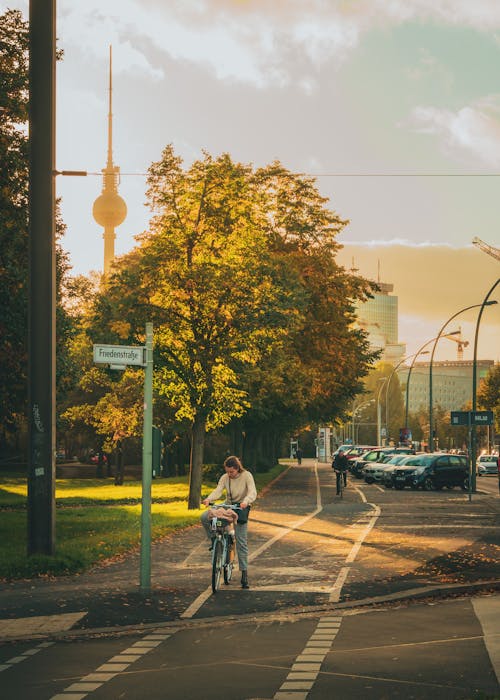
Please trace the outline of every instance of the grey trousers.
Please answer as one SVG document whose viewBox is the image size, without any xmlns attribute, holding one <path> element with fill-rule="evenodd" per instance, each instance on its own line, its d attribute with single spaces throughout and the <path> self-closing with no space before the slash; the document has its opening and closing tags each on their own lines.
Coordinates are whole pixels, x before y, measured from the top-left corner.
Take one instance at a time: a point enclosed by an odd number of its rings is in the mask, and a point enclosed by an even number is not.
<svg viewBox="0 0 500 700">
<path fill-rule="evenodd" d="M 248 567 L 248 543 L 247 539 L 248 531 L 248 523 L 236 523 L 235 527 L 236 543 L 236 548 L 238 560 L 239 571 L 246 571 Z M 211 539 L 210 521 L 208 515 L 208 509 L 201 514 L 201 522 L 209 540 Z"/>
</svg>

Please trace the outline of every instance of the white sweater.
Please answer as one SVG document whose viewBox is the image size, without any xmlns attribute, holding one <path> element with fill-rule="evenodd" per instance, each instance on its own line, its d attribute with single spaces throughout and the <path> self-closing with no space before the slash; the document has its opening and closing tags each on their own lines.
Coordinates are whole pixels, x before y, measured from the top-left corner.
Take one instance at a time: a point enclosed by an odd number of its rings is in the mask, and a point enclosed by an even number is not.
<svg viewBox="0 0 500 700">
<path fill-rule="evenodd" d="M 226 497 L 233 503 L 245 502 L 249 505 L 253 503 L 257 497 L 257 493 L 253 476 L 250 472 L 245 470 L 239 474 L 236 478 L 230 479 L 227 473 L 223 474 L 219 480 L 217 486 L 214 491 L 207 496 L 207 500 L 214 501 L 222 497 L 223 491 L 226 491 Z"/>
</svg>

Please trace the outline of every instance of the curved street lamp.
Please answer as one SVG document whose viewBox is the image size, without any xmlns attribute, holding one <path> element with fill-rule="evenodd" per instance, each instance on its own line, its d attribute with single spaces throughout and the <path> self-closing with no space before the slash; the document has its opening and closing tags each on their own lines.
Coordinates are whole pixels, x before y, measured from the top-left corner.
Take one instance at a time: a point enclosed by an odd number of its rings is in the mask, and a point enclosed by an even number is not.
<svg viewBox="0 0 500 700">
<path fill-rule="evenodd" d="M 439 340 L 442 336 L 445 328 L 452 320 L 462 313 L 471 309 L 476 308 L 481 306 L 481 304 L 475 304 L 461 309 L 450 317 L 442 326 L 435 340 L 431 355 L 429 369 L 429 448 L 432 453 L 434 450 L 433 419 L 433 407 L 432 384 L 432 374 L 434 354 Z M 453 335 L 459 333 L 457 332 L 445 334 L 448 335 Z"/>
<path fill-rule="evenodd" d="M 477 407 L 477 351 L 479 328 L 480 323 L 483 312 L 486 306 L 494 305 L 498 303 L 496 300 L 489 301 L 489 297 L 500 282 L 500 277 L 488 292 L 483 301 L 480 309 L 476 323 L 473 360 L 472 383 L 472 411 L 476 411 Z M 471 491 L 476 492 L 476 470 L 475 466 L 476 460 L 476 427 L 474 424 L 471 428 Z"/>
<path fill-rule="evenodd" d="M 415 354 L 410 366 L 407 379 L 406 385 L 405 408 L 405 429 L 408 429 L 409 402 L 409 390 L 411 374 L 416 360 L 419 355 L 429 354 L 431 352 L 428 350 L 424 350 L 425 347 L 435 339 L 433 338 L 425 343 Z"/>
<path fill-rule="evenodd" d="M 362 403 L 357 405 L 352 411 L 352 419 L 351 423 L 352 427 L 352 438 L 353 444 L 356 444 L 355 418 L 355 416 L 360 410 L 373 403 L 373 398 Z"/>
<path fill-rule="evenodd" d="M 393 369 L 387 380 L 386 385 L 386 406 L 385 404 L 386 412 L 386 429 L 388 429 L 388 420 L 389 416 L 388 407 L 388 394 L 390 382 L 393 376 L 397 371 L 402 364 L 407 360 L 414 358 L 420 354 L 422 349 L 421 348 L 418 352 L 404 357 Z M 413 361 L 412 364 L 413 367 Z"/>
</svg>

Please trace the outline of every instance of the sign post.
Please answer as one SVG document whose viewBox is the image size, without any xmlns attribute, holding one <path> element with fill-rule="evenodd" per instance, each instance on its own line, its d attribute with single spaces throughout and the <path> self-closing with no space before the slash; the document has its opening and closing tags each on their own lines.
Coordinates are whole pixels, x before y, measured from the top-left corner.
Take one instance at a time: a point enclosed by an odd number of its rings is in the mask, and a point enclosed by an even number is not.
<svg viewBox="0 0 500 700">
<path fill-rule="evenodd" d="M 467 425 L 468 429 L 468 455 L 469 477 L 469 501 L 472 501 L 472 493 L 475 492 L 476 484 L 476 476 L 475 471 L 476 467 L 474 457 L 472 453 L 472 428 L 478 425 L 484 425 L 488 426 L 493 424 L 493 411 L 451 411 L 450 416 L 451 425 Z"/>
<path fill-rule="evenodd" d="M 93 345 L 93 359 L 96 364 L 109 364 L 111 369 L 124 370 L 128 365 L 145 367 L 144 388 L 144 402 L 142 468 L 141 540 L 140 555 L 140 591 L 145 595 L 149 594 L 151 586 L 151 503 L 153 424 L 153 325 L 150 321 L 146 325 L 146 347 L 136 346 L 106 345 Z"/>
<path fill-rule="evenodd" d="M 152 442 L 153 420 L 153 394 L 152 390 L 153 376 L 153 324 L 149 321 L 146 325 L 146 360 L 144 390 L 144 412 L 142 478 L 141 538 L 140 559 L 140 591 L 145 595 L 149 594 L 151 586 L 151 494 L 152 472 Z"/>
</svg>

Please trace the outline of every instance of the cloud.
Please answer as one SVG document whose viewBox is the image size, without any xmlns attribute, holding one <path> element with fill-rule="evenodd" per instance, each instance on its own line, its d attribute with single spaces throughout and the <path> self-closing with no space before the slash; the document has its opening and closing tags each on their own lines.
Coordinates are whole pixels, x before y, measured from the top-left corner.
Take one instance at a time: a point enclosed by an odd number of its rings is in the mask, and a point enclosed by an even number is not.
<svg viewBox="0 0 500 700">
<path fill-rule="evenodd" d="M 304 81 L 305 90 L 311 89 L 313 75 L 320 67 L 334 59 L 336 66 L 357 47 L 362 36 L 374 28 L 389 28 L 411 22 L 429 21 L 444 26 L 465 26 L 491 32 L 500 27 L 500 4 L 486 0 L 358 0 L 272 0 L 152 0 L 86 0 L 82 3 L 71 0 L 58 0 L 58 35 L 62 46 L 77 46 L 87 54 L 103 58 L 108 45 L 112 43 L 120 60 L 116 70 L 126 71 L 133 69 L 157 81 L 163 77 L 163 70 L 149 55 L 148 45 L 175 59 L 202 64 L 214 72 L 219 79 L 236 80 L 259 87 L 291 84 L 295 79 L 288 69 L 291 55 L 300 55 L 309 68 L 310 75 Z M 11 0 L 8 7 L 18 7 L 27 12 L 28 0 Z"/>
<path fill-rule="evenodd" d="M 489 96 L 471 105 L 465 106 L 459 110 L 455 111 L 426 106 L 419 106 L 413 110 L 410 121 L 415 131 L 419 133 L 437 136 L 442 142 L 446 150 L 457 155 L 471 155 L 476 159 L 487 165 L 496 166 L 500 165 L 500 99 L 496 96 Z"/>
</svg>

